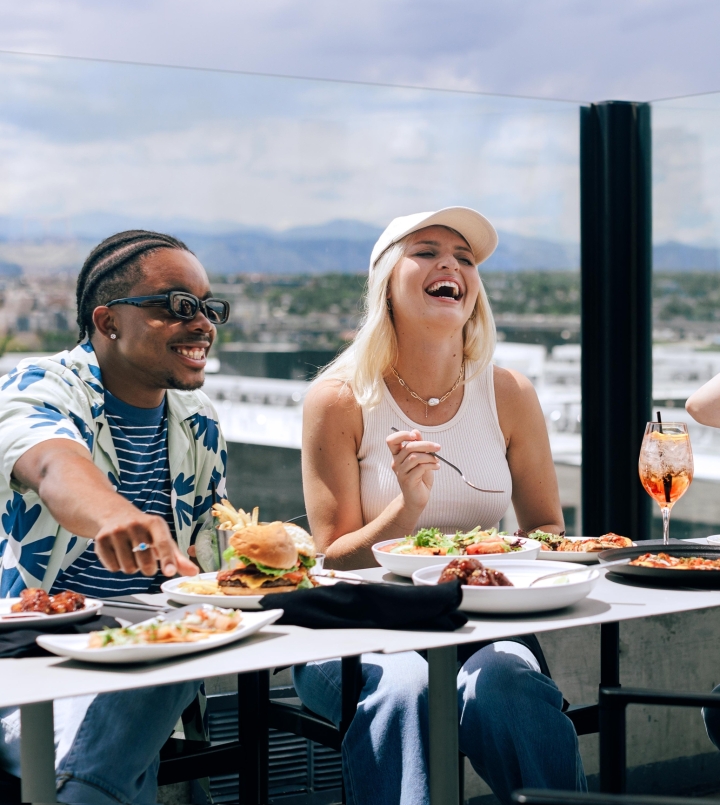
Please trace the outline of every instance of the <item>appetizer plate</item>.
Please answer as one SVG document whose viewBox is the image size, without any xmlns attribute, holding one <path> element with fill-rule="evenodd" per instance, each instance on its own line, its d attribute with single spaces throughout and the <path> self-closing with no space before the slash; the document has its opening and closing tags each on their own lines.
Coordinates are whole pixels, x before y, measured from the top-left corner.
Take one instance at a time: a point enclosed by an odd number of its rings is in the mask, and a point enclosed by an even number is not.
<svg viewBox="0 0 720 805">
<path fill-rule="evenodd" d="M 598 569 L 588 568 L 586 572 L 573 573 L 565 577 L 557 577 L 541 582 L 531 589 L 528 584 L 543 575 L 569 569 L 565 563 L 539 563 L 532 561 L 508 561 L 498 560 L 486 561 L 485 557 L 480 557 L 484 566 L 504 573 L 514 586 L 510 587 L 484 587 L 462 586 L 463 599 L 459 609 L 472 613 L 511 614 L 533 613 L 565 608 L 585 598 L 595 585 L 600 575 Z M 436 585 L 444 567 L 434 566 L 418 570 L 411 576 L 415 585 Z"/>
<path fill-rule="evenodd" d="M 683 570 L 672 568 L 655 568 L 627 565 L 613 566 L 608 571 L 636 581 L 645 582 L 659 582 L 666 586 L 691 587 L 709 589 L 720 589 L 720 570 Z M 673 541 L 669 546 L 664 546 L 653 540 L 650 545 L 604 551 L 599 554 L 600 564 L 618 559 L 633 559 L 646 553 L 658 554 L 662 552 L 674 557 L 699 557 L 716 560 L 720 558 L 720 546 L 688 545 Z"/>
<path fill-rule="evenodd" d="M 85 605 L 83 609 L 72 612 L 49 615 L 35 612 L 21 613 L 11 613 L 11 606 L 21 600 L 19 598 L 0 599 L 0 630 L 24 628 L 41 628 L 45 626 L 86 620 L 98 614 L 104 603 L 100 600 L 85 598 Z"/>
<path fill-rule="evenodd" d="M 578 563 L 598 563 L 601 552 L 569 552 L 547 551 L 540 550 L 537 558 L 543 560 Z M 579 541 L 591 538 L 589 537 L 578 536 L 572 537 L 568 537 L 564 538 L 571 541 Z M 623 549 L 608 549 L 612 552 Z"/>
<path fill-rule="evenodd" d="M 401 540 L 394 539 L 380 542 L 372 546 L 373 554 L 378 564 L 397 575 L 411 578 L 416 571 L 426 567 L 447 565 L 452 559 L 459 558 L 459 555 L 448 555 L 442 556 L 428 555 L 394 554 L 380 549 L 384 546 L 395 544 Z M 540 553 L 541 543 L 535 540 L 521 538 L 524 544 L 519 550 L 500 554 L 486 554 L 473 556 L 481 561 L 509 560 L 513 561 L 522 560 L 528 561 L 538 558 Z"/>
<path fill-rule="evenodd" d="M 180 656 L 214 649 L 242 639 L 277 620 L 283 614 L 283 610 L 277 609 L 254 613 L 243 613 L 240 625 L 232 631 L 219 634 L 213 634 L 202 640 L 185 643 L 169 643 L 157 645 L 146 644 L 119 646 L 110 646 L 103 648 L 88 648 L 89 635 L 43 635 L 36 638 L 36 642 L 45 649 L 57 655 L 88 662 L 117 664 L 153 662 L 161 661 Z M 167 620 L 180 618 L 189 608 L 184 608 L 165 616 Z M 150 622 L 145 621 L 137 626 Z"/>
<path fill-rule="evenodd" d="M 183 604 L 210 604 L 222 607 L 246 610 L 261 610 L 260 602 L 265 595 L 239 595 L 235 596 L 222 594 L 217 595 L 197 594 L 179 589 L 181 584 L 206 581 L 215 581 L 217 573 L 212 572 L 190 577 L 183 577 L 172 579 L 163 583 L 160 589 L 173 601 Z M 312 574 L 321 586 L 329 586 L 341 581 L 362 581 L 362 577 L 355 574 L 339 571 L 324 571 Z"/>
</svg>

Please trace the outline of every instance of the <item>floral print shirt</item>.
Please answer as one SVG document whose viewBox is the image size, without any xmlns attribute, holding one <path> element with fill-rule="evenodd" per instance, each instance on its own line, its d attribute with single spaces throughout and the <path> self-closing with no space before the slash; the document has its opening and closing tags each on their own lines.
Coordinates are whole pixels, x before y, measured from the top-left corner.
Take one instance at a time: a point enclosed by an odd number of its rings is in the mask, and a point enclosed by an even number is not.
<svg viewBox="0 0 720 805">
<path fill-rule="evenodd" d="M 35 492 L 22 487 L 11 474 L 16 461 L 31 447 L 49 439 L 70 439 L 84 445 L 89 451 L 96 466 L 102 470 L 114 486 L 118 487 L 119 469 L 117 456 L 104 410 L 104 390 L 100 368 L 91 343 L 86 339 L 72 350 L 50 357 L 25 359 L 12 371 L 0 379 L 0 597 L 15 597 L 26 587 L 39 587 L 49 590 L 58 573 L 66 569 L 84 552 L 89 540 L 75 536 L 59 525 Z M 212 529 L 211 510 L 213 485 L 220 497 L 225 494 L 227 449 L 219 427 L 217 415 L 209 399 L 202 391 L 167 390 L 168 444 L 172 490 L 171 499 L 177 542 L 184 553 L 195 541 L 200 531 Z"/>
</svg>

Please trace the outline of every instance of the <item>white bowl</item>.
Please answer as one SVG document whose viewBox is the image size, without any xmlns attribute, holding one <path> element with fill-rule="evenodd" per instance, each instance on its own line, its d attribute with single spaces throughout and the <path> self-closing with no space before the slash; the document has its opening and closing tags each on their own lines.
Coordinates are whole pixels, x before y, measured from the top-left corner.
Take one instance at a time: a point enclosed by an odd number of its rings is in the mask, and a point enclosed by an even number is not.
<svg viewBox="0 0 720 805">
<path fill-rule="evenodd" d="M 454 555 L 437 556 L 433 555 L 395 554 L 380 550 L 383 546 L 398 543 L 398 539 L 381 541 L 372 546 L 373 554 L 378 564 L 397 575 L 410 578 L 418 569 L 434 566 L 444 566 L 459 555 Z M 516 551 L 497 554 L 486 554 L 474 557 L 484 562 L 497 559 L 510 560 L 533 560 L 538 557 L 541 547 L 541 543 L 531 539 L 520 538 L 523 542 L 522 548 Z"/>
<path fill-rule="evenodd" d="M 590 568 L 564 577 L 549 579 L 532 588 L 528 587 L 531 582 L 543 575 L 562 570 L 574 570 L 566 564 L 549 562 L 507 561 L 499 560 L 485 561 L 485 557 L 479 557 L 486 567 L 503 572 L 513 584 L 513 587 L 484 587 L 462 586 L 463 598 L 459 608 L 463 611 L 477 613 L 513 614 L 541 612 L 567 607 L 585 598 L 593 588 L 600 575 L 598 569 Z M 443 567 L 425 567 L 412 574 L 413 584 L 429 586 L 436 585 Z"/>
</svg>

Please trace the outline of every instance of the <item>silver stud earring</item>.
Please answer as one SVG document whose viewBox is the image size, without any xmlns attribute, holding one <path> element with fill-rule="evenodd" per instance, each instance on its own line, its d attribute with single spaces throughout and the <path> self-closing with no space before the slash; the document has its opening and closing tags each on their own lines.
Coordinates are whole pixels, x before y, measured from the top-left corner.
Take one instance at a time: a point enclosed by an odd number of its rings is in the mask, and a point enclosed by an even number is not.
<svg viewBox="0 0 720 805">
<path fill-rule="evenodd" d="M 113 334 L 110 334 L 110 338 L 114 340 L 118 337 L 117 336 L 115 333 L 111 333 Z"/>
</svg>

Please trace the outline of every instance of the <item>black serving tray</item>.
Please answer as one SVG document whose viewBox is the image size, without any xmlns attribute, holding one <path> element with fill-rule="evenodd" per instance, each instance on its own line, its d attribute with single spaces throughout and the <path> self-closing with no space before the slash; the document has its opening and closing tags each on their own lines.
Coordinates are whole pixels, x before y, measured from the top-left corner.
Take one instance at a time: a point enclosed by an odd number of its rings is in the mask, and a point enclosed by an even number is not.
<svg viewBox="0 0 720 805">
<path fill-rule="evenodd" d="M 667 568 L 653 568 L 625 565 L 611 567 L 610 572 L 640 582 L 660 582 L 666 587 L 691 587 L 707 589 L 720 589 L 720 570 L 682 570 Z M 653 540 L 639 544 L 635 547 L 607 550 L 600 553 L 598 557 L 601 564 L 623 559 L 634 559 L 646 553 L 666 553 L 671 556 L 680 557 L 700 557 L 710 559 L 720 559 L 720 547 L 708 546 L 697 544 L 690 545 L 674 540 L 667 546 L 663 546 L 661 542 Z"/>
</svg>

